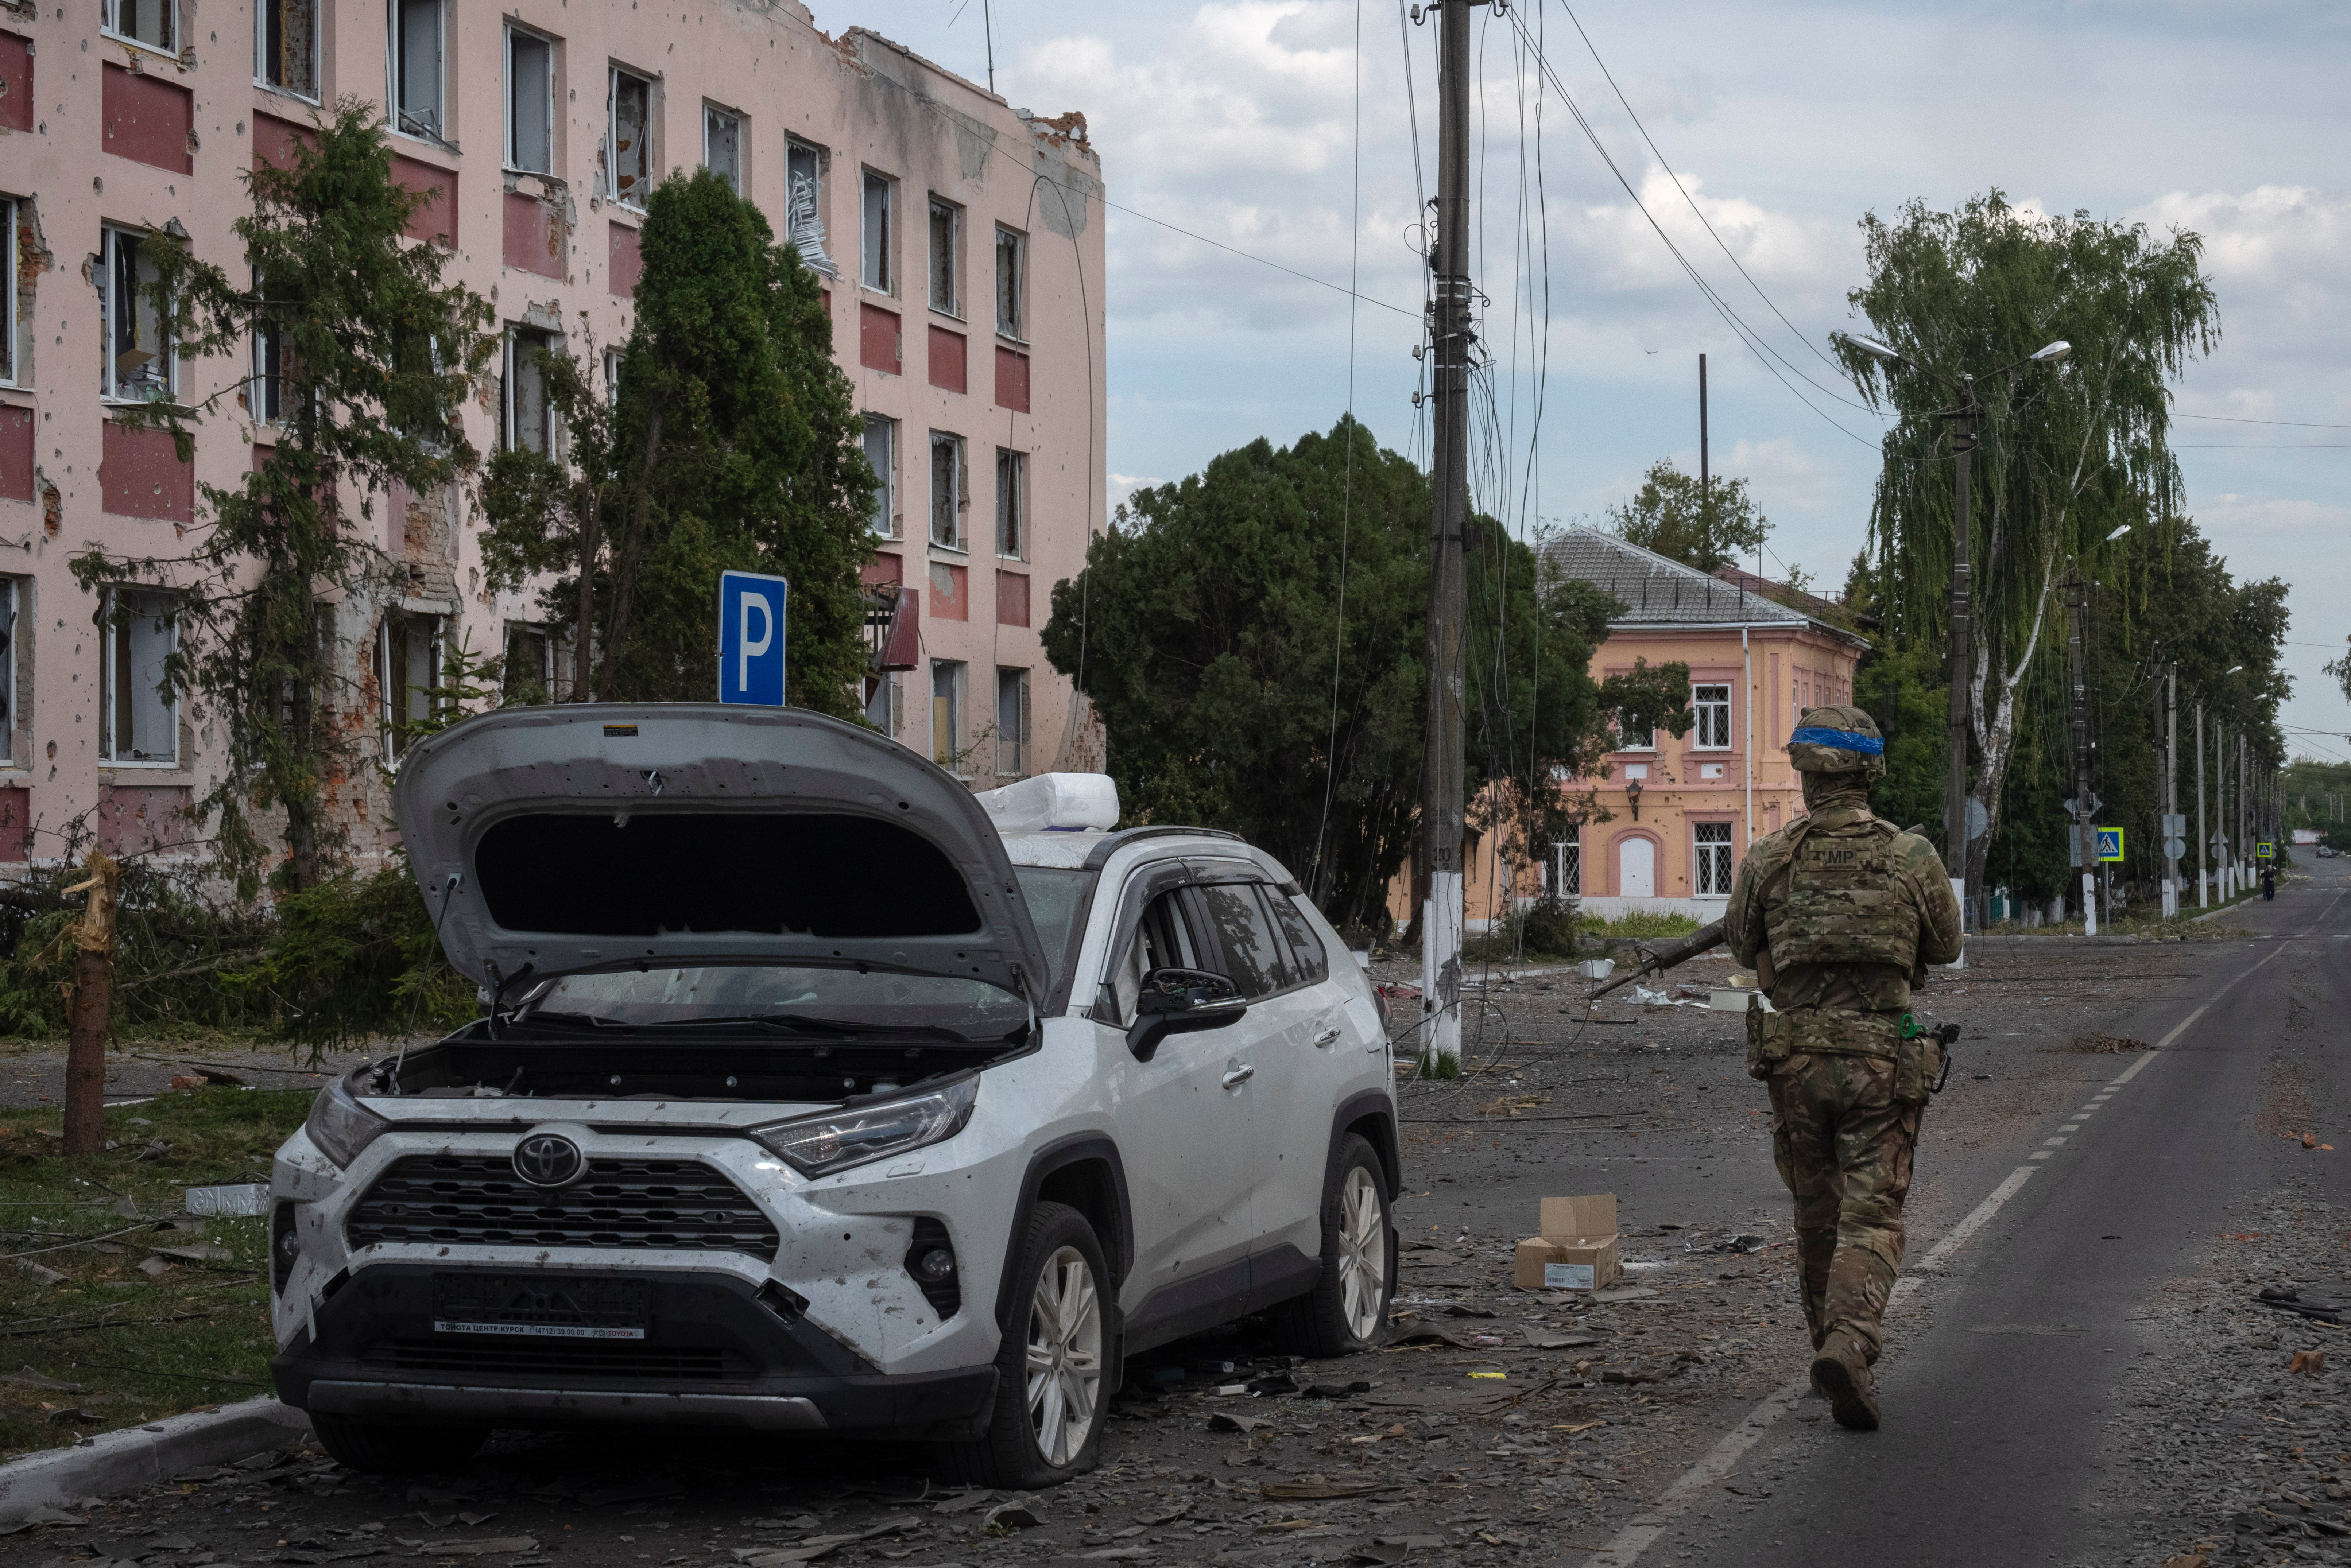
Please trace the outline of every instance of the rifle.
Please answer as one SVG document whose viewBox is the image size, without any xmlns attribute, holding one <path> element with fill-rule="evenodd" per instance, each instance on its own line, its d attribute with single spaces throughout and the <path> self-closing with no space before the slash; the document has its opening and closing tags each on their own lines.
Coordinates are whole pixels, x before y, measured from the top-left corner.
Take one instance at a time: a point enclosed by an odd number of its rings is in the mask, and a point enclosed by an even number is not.
<svg viewBox="0 0 2351 1568">
<path fill-rule="evenodd" d="M 1672 967 L 1720 944 L 1724 934 L 1724 922 L 1715 921 L 1687 938 L 1654 948 L 1640 945 L 1641 962 L 1622 977 L 1610 980 L 1593 992 L 1591 998 L 1594 1001 L 1610 991 L 1640 977 Z"/>
</svg>

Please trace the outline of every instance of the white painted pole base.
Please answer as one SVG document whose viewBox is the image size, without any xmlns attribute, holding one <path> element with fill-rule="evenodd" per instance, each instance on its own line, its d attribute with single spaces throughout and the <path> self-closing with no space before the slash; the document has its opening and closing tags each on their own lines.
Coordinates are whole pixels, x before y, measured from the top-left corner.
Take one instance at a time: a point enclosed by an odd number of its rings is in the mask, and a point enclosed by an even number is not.
<svg viewBox="0 0 2351 1568">
<path fill-rule="evenodd" d="M 2094 873 L 2085 869 L 2082 880 L 2085 935 L 2095 936 L 2098 934 L 2098 916 Z"/>
<path fill-rule="evenodd" d="M 1430 894 L 1424 914 L 1423 1002 L 1428 1030 L 1423 1056 L 1433 1076 L 1451 1076 L 1458 1072 L 1460 1059 L 1460 1005 L 1461 954 L 1464 923 L 1464 880 L 1461 873 L 1432 873 Z"/>
</svg>

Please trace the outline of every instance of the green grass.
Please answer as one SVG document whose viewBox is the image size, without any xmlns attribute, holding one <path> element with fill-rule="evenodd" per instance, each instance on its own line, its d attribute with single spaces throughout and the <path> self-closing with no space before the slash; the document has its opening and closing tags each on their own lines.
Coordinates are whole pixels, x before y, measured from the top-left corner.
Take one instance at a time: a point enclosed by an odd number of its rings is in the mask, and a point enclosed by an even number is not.
<svg viewBox="0 0 2351 1568">
<path fill-rule="evenodd" d="M 274 1347 L 267 1314 L 266 1218 L 204 1218 L 203 1234 L 154 1232 L 152 1220 L 181 1210 L 185 1187 L 268 1178 L 271 1154 L 306 1115 L 313 1092 L 211 1088 L 173 1092 L 106 1113 L 107 1135 L 120 1146 L 95 1157 L 68 1160 L 59 1155 L 60 1109 L 0 1112 L 0 1375 L 24 1368 L 80 1387 L 78 1393 L 0 1381 L 0 1458 L 70 1444 L 78 1437 L 268 1392 L 267 1363 Z M 152 1248 L 190 1246 L 201 1240 L 227 1249 L 229 1259 L 175 1263 L 153 1279 L 139 1270 Z M 64 1274 L 63 1282 L 47 1284 L 22 1266 L 28 1261 Z M 87 1410 L 94 1419 L 50 1420 L 61 1409 Z M 125 1217 L 125 1199 L 147 1223 Z"/>
<path fill-rule="evenodd" d="M 1580 916 L 1576 924 L 1579 933 L 1605 939 L 1653 939 L 1691 936 L 1700 929 L 1701 923 L 1693 916 L 1677 913 L 1631 912 L 1608 920 L 1596 915 Z"/>
</svg>

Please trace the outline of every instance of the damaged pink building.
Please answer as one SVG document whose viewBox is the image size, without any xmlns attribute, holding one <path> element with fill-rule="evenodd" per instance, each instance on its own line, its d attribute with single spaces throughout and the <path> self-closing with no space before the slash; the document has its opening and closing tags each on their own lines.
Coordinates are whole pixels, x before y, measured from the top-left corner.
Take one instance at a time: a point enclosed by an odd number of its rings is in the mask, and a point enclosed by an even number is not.
<svg viewBox="0 0 2351 1568">
<path fill-rule="evenodd" d="M 179 631 L 169 594 L 124 582 L 133 614 L 118 627 L 66 564 L 93 544 L 127 556 L 164 555 L 200 517 L 198 482 L 232 486 L 275 434 L 266 346 L 235 362 L 176 355 L 135 289 L 153 245 L 181 244 L 234 268 L 243 169 L 280 156 L 321 106 L 353 94 L 383 104 L 399 180 L 434 195 L 412 232 L 453 252 L 449 276 L 492 303 L 503 338 L 495 386 L 465 413 L 476 448 L 556 440 L 528 353 L 545 344 L 601 355 L 628 338 L 645 192 L 667 172 L 707 166 L 727 176 L 828 279 L 835 351 L 864 413 L 864 448 L 886 483 L 874 517 L 868 718 L 983 787 L 1058 767 L 1099 766 L 1100 731 L 1040 650 L 1052 584 L 1077 572 L 1103 498 L 1103 185 L 1081 114 L 1040 119 L 862 28 L 829 37 L 796 0 L 629 5 L 424 0 L 82 0 L 65 7 L 0 1 L 0 233 L 11 283 L 0 302 L 0 862 L 55 854 L 60 824 L 87 821 L 103 847 L 126 854 L 193 838 L 180 814 L 208 785 L 215 740 L 195 704 L 165 696 L 156 678 Z M 565 697 L 568 660 L 537 620 L 537 596 L 486 593 L 469 495 L 376 497 L 373 526 L 408 579 L 396 600 L 338 607 L 338 651 L 373 705 L 360 751 L 387 759 L 385 729 L 415 715 L 449 643 L 500 652 L 512 690 Z M 240 413 L 206 419 L 184 464 L 166 434 L 130 428 L 121 410 L 244 382 Z M 373 823 L 384 814 L 373 767 L 361 767 L 344 804 Z"/>
</svg>

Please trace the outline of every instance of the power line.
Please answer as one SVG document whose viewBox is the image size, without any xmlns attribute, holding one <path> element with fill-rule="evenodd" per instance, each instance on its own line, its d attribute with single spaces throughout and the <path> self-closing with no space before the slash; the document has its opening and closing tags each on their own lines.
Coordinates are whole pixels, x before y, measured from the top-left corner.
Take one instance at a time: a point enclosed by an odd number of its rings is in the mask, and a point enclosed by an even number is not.
<svg viewBox="0 0 2351 1568">
<path fill-rule="evenodd" d="M 2351 424 L 2329 423 L 2255 419 L 2242 416 L 2222 416 L 2174 411 L 2171 417 L 2221 422 L 2302 428 L 2351 430 Z"/>
<path fill-rule="evenodd" d="M 2173 443 L 2168 444 L 2176 450 L 2351 450 L 2351 443 L 2338 444 L 2199 444 Z"/>
<path fill-rule="evenodd" d="M 1105 196 L 1098 194 L 1093 197 L 1107 207 L 1139 218 L 1234 255 L 1372 305 L 1418 319 L 1421 313 L 1395 306 L 1384 300 L 1361 295 L 1352 288 L 1301 271 L 1110 200 Z"/>
</svg>

